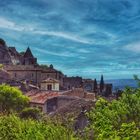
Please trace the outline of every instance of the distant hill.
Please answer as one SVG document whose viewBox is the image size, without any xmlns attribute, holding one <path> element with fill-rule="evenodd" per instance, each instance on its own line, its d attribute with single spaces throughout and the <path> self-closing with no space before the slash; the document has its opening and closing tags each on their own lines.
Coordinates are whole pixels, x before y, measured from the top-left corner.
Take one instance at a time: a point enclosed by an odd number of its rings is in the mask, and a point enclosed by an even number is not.
<svg viewBox="0 0 140 140">
<path fill-rule="evenodd" d="M 113 85 L 113 90 L 119 89 L 123 89 L 127 86 L 134 88 L 139 87 L 137 85 L 137 81 L 136 81 L 133 79 L 115 79 L 111 80 L 107 80 L 104 82 L 108 83 L 112 83 Z"/>
</svg>

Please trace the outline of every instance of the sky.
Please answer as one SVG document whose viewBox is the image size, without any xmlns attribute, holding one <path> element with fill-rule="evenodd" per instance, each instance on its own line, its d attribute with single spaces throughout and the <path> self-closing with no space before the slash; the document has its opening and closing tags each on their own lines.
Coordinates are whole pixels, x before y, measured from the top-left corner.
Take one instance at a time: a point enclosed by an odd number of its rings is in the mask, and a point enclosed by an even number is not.
<svg viewBox="0 0 140 140">
<path fill-rule="evenodd" d="M 25 51 L 28 46 L 30 47 L 35 57 L 38 57 L 38 64 L 46 64 L 48 65 L 53 64 L 55 68 L 59 69 L 65 74 L 69 76 L 81 76 L 85 78 L 95 78 L 99 79 L 102 73 L 106 79 L 112 79 L 133 78 L 133 74 L 140 75 L 140 0 L 69 0 L 0 0 L 0 38 L 2 38 L 6 41 L 8 46 L 15 46 L 18 51 Z"/>
</svg>

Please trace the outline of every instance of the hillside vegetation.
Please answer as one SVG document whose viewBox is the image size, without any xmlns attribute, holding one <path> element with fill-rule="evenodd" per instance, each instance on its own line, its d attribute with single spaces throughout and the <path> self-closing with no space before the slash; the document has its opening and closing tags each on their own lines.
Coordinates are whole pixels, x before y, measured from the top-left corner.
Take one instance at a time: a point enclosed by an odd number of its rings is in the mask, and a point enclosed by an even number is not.
<svg viewBox="0 0 140 140">
<path fill-rule="evenodd" d="M 140 88 L 136 89 L 126 88 L 118 100 L 108 101 L 103 98 L 99 98 L 96 103 L 94 107 L 86 114 L 89 121 L 89 125 L 83 130 L 78 132 L 73 130 L 70 124 L 65 125 L 64 122 L 61 122 L 61 115 L 58 120 L 44 116 L 40 111 L 29 108 L 29 99 L 23 95 L 21 91 L 16 88 L 5 85 L 0 85 L 0 107 L 1 111 L 0 116 L 0 139 L 5 140 L 139 140 L 140 138 Z M 74 119 L 70 117 L 71 121 Z"/>
</svg>

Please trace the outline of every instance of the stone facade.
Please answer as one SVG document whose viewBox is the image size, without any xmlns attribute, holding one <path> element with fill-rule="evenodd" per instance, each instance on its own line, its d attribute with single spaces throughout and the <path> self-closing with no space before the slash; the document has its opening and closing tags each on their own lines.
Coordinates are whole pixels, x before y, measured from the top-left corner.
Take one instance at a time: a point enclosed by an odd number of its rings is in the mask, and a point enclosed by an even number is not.
<svg viewBox="0 0 140 140">
<path fill-rule="evenodd" d="M 79 76 L 75 77 L 64 77 L 64 88 L 67 90 L 74 88 L 78 88 L 82 86 L 82 77 L 77 77 Z"/>
<path fill-rule="evenodd" d="M 94 80 L 90 79 L 83 79 L 83 87 L 86 91 L 93 92 L 94 90 Z"/>
<path fill-rule="evenodd" d="M 11 79 L 13 79 L 17 81 L 25 81 L 31 83 L 35 85 L 40 86 L 41 81 L 42 81 L 48 78 L 52 78 L 60 81 L 60 88 L 64 87 L 63 86 L 63 77 L 64 77 L 63 73 L 53 68 L 53 65 L 50 65 L 50 67 L 43 67 L 37 64 L 37 58 L 34 57 L 29 47 L 28 47 L 26 51 L 21 53 L 17 52 L 17 51 L 15 47 L 8 47 L 3 39 L 0 39 L 0 64 L 3 64 L 6 71 L 10 73 L 11 77 Z"/>
<path fill-rule="evenodd" d="M 47 78 L 49 79 L 44 80 L 41 82 L 41 86 L 40 89 L 43 90 L 57 91 L 59 91 L 59 81 L 51 78 Z"/>
<path fill-rule="evenodd" d="M 53 68 L 54 69 L 48 68 L 44 68 L 46 69 L 39 67 L 41 66 L 33 65 L 5 65 L 4 68 L 5 69 L 11 74 L 11 78 L 15 80 L 22 81 L 26 81 L 35 85 L 40 86 L 41 82 L 46 79 L 51 78 L 58 80 L 59 80 L 60 84 L 60 88 L 64 87 L 63 86 L 63 80 L 64 74 L 59 71 L 58 71 Z"/>
<path fill-rule="evenodd" d="M 5 83 L 10 81 L 11 77 L 11 75 L 6 71 L 2 68 L 0 68 L 0 84 Z"/>
</svg>

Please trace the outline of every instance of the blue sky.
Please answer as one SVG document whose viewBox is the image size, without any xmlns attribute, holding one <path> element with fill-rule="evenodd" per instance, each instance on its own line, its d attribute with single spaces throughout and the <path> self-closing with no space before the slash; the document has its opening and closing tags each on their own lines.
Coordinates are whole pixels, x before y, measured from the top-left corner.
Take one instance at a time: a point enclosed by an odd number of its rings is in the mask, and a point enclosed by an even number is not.
<svg viewBox="0 0 140 140">
<path fill-rule="evenodd" d="M 40 64 L 53 64 L 58 69 L 71 76 L 77 75 L 89 78 L 99 78 L 102 73 L 106 79 L 132 78 L 134 74 L 140 74 L 140 0 L 69 0 L 0 0 L 0 37 L 6 40 L 7 45 L 15 46 L 19 51 L 24 51 L 29 45 L 37 59 Z"/>
</svg>

